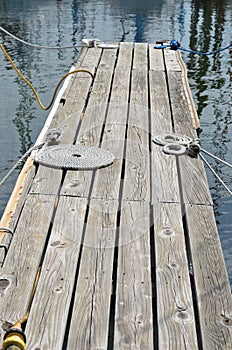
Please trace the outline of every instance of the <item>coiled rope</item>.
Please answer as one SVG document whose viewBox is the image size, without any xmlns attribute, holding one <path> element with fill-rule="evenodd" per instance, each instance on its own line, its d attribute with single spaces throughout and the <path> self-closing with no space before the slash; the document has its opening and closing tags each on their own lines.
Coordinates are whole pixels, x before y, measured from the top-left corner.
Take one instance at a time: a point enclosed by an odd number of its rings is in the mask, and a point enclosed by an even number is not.
<svg viewBox="0 0 232 350">
<path fill-rule="evenodd" d="M 193 140 L 187 136 L 176 134 L 166 134 L 162 135 L 158 135 L 153 138 L 153 142 L 159 145 L 164 146 L 163 151 L 167 154 L 179 156 L 182 155 L 188 155 L 193 158 L 200 156 L 203 161 L 214 175 L 232 197 L 232 192 L 218 174 L 214 170 L 213 168 L 201 153 L 204 153 L 210 157 L 223 164 L 231 168 L 232 168 L 232 164 L 227 162 L 207 151 L 201 147 L 200 140 L 198 139 Z"/>
<path fill-rule="evenodd" d="M 180 46 L 180 43 L 176 40 L 174 39 L 170 41 L 170 44 L 158 45 L 154 46 L 155 49 L 162 49 L 169 48 L 174 51 L 179 50 L 194 54 L 204 55 L 208 56 L 217 54 L 232 47 L 232 43 L 228 45 L 227 46 L 217 50 L 209 52 L 198 51 L 184 48 Z"/>
<path fill-rule="evenodd" d="M 0 48 L 5 56 L 21 79 L 30 87 L 33 92 L 40 107 L 44 110 L 48 110 L 52 105 L 54 101 L 58 90 L 61 84 L 69 75 L 83 72 L 89 74 L 92 78 L 93 79 L 94 77 L 91 71 L 84 69 L 82 69 L 74 70 L 64 75 L 60 80 L 56 86 L 51 100 L 48 106 L 44 106 L 40 99 L 38 94 L 33 86 L 24 76 L 19 70 L 9 55 L 4 48 L 2 44 L 0 44 Z"/>
</svg>

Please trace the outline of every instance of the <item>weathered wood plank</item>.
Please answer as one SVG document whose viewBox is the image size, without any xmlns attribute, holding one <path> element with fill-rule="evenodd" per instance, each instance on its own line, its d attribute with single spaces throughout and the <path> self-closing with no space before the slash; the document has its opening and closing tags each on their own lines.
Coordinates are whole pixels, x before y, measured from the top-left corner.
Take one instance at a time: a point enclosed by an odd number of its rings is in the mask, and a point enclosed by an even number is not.
<svg viewBox="0 0 232 350">
<path fill-rule="evenodd" d="M 154 46 L 156 45 L 152 44 L 149 44 L 149 69 L 152 71 L 163 71 L 165 70 L 164 65 L 163 57 L 163 53 L 161 49 L 155 49 Z"/>
<path fill-rule="evenodd" d="M 175 52 L 170 50 L 154 50 L 152 44 L 121 43 L 118 49 L 85 48 L 76 66 L 91 70 L 95 76 L 93 84 L 92 79 L 84 74 L 73 76 L 49 129 L 56 127 L 62 128 L 61 143 L 73 143 L 77 141 L 89 146 L 98 146 L 109 150 L 117 157 L 112 165 L 96 171 L 61 171 L 39 166 L 31 191 L 16 209 L 15 234 L 0 277 L 0 318 L 2 325 L 0 337 L 6 324 L 16 322 L 27 311 L 36 274 L 42 263 L 40 276 L 26 328 L 29 349 L 50 349 L 54 350 L 75 349 L 149 349 L 169 350 L 230 349 L 232 341 L 232 303 L 229 285 L 212 208 L 212 204 L 202 161 L 184 156 L 178 157 L 165 155 L 160 147 L 151 141 L 156 135 L 173 132 L 196 137 L 196 133 L 191 124 L 191 108 L 187 89 L 183 83 L 183 73 Z M 28 191 L 31 184 L 30 180 L 26 185 Z"/>
<path fill-rule="evenodd" d="M 156 263 L 156 281 L 157 309 L 158 319 L 157 323 L 158 327 L 158 342 L 160 350 L 198 349 L 198 342 L 196 332 L 194 309 L 191 288 L 186 251 L 184 232 L 182 222 L 181 204 L 166 203 L 162 204 L 154 204 L 154 235 Z"/>
<path fill-rule="evenodd" d="M 34 282 L 40 262 L 49 228 L 51 221 L 55 200 L 55 196 L 29 195 L 25 203 L 23 211 L 21 215 L 3 267 L 1 271 L 1 280 L 6 280 L 6 288 L 1 293 L 0 298 L 1 302 L 0 319 L 2 323 L 8 322 L 13 324 L 21 318 L 26 312 L 29 304 Z"/>
<path fill-rule="evenodd" d="M 177 51 L 171 50 L 169 48 L 162 51 L 164 52 L 165 62 L 166 67 L 167 71 L 173 71 L 180 72 L 181 70 L 180 64 L 179 63 L 177 59 L 176 52 Z"/>
<path fill-rule="evenodd" d="M 36 349 L 34 348 L 61 350 L 63 345 L 66 328 L 72 296 L 75 284 L 75 278 L 81 244 L 87 204 L 85 200 L 72 197 L 62 197 L 61 195 L 59 202 L 44 260 L 39 281 L 34 298 L 26 328 L 26 332 L 28 340 L 27 345 L 28 349 Z"/>
<path fill-rule="evenodd" d="M 109 316 L 112 282 L 112 277 L 113 261 L 117 219 L 118 201 L 99 201 L 91 200 L 89 206 L 89 212 L 84 241 L 80 268 L 76 291 L 72 317 L 67 345 L 67 349 L 106 349 L 108 341 Z"/>
<path fill-rule="evenodd" d="M 119 48 L 120 46 L 117 63 L 117 68 L 126 69 L 131 69 L 131 65 L 133 50 L 133 43 L 127 43 L 121 42 Z"/>
<path fill-rule="evenodd" d="M 67 87 L 63 93 L 61 97 L 60 103 L 63 104 L 65 103 L 68 96 L 69 94 L 70 96 L 70 91 L 73 86 L 76 82 L 76 75 L 74 74 L 70 76 L 70 81 Z M 82 63 L 88 50 L 87 47 L 82 47 L 80 54 L 78 58 L 78 60 L 75 66 L 75 70 L 80 69 Z"/>
<path fill-rule="evenodd" d="M 51 129 L 59 128 L 61 131 L 61 135 L 59 138 L 59 143 L 69 144 L 73 144 L 75 140 L 77 129 L 80 123 L 87 99 L 89 90 L 93 79 L 88 75 L 84 73 L 78 73 L 74 81 L 71 81 L 69 91 L 66 97 L 65 104 L 60 104 L 54 116 L 45 138 L 46 138 Z M 39 166 L 34 183 L 30 193 L 57 194 L 60 184 L 62 176 L 62 170 L 52 169 L 47 167 Z M 95 68 L 98 64 L 102 50 L 96 50 L 95 54 L 89 56 L 88 51 L 82 61 L 80 68 L 87 69 L 86 67 L 90 64 L 89 60 L 92 65 L 90 70 L 95 74 Z M 77 64 L 77 68 L 79 68 L 79 64 Z"/>
<path fill-rule="evenodd" d="M 185 156 L 180 156 L 179 158 L 181 179 L 181 183 L 184 201 L 185 203 L 196 204 L 203 204 L 212 205 L 212 201 L 208 186 L 208 184 L 204 167 L 201 161 Z M 175 132 L 179 134 L 186 135 L 194 139 L 198 136 L 193 128 L 191 121 L 191 114 L 185 89 L 183 88 L 181 72 L 173 72 L 171 71 L 166 74 L 168 74 L 168 80 L 170 95 L 170 101 L 172 108 L 174 127 Z"/>
<path fill-rule="evenodd" d="M 196 289 L 197 302 L 199 313 L 203 349 L 219 349 L 227 350 L 231 349 L 232 339 L 232 301 L 229 283 L 218 233 L 215 221 L 212 207 L 203 205 L 187 205 L 186 208 L 187 219 L 192 259 L 194 277 Z"/>
<path fill-rule="evenodd" d="M 114 80 L 105 127 L 101 147 L 110 151 L 115 157 L 113 164 L 96 172 L 96 175 L 91 196 L 91 198 L 118 199 L 119 191 L 121 183 L 121 178 L 124 154 L 124 147 L 127 122 L 128 107 L 129 107 L 128 101 L 130 77 L 130 70 L 120 69 L 116 69 L 114 75 Z"/>
<path fill-rule="evenodd" d="M 150 218 L 149 203 L 141 201 L 139 202 L 123 202 L 123 207 L 121 213 L 121 217 L 119 237 L 118 258 L 117 288 L 116 293 L 115 327 L 114 342 L 114 349 L 153 349 L 153 327 L 152 304 L 151 272 L 150 259 Z"/>
<path fill-rule="evenodd" d="M 178 181 L 178 174 L 175 157 L 164 154 L 163 150 L 163 146 L 157 145 L 156 143 L 152 142 L 151 158 L 152 186 L 151 185 L 152 199 L 152 203 L 163 202 L 180 202 L 179 186 Z M 151 117 L 151 137 L 153 141 L 156 136 L 172 133 L 172 121 L 170 107 L 170 103 L 168 97 L 167 87 L 165 73 L 158 71 L 149 71 L 149 83 L 150 103 L 151 109 L 150 113 Z"/>
<path fill-rule="evenodd" d="M 147 70 L 148 66 L 148 45 L 144 43 L 135 43 L 134 46 L 134 52 L 133 67 L 132 69 L 140 70 L 141 69 L 145 69 L 145 71 Z"/>
<path fill-rule="evenodd" d="M 168 84 L 170 93 L 170 99 L 172 111 L 175 130 L 176 133 L 186 135 L 192 138 L 196 138 L 197 136 L 196 132 L 193 128 L 191 120 L 191 113 L 189 107 L 188 99 L 187 98 L 185 89 L 183 88 L 182 77 L 182 71 L 167 71 Z"/>
<path fill-rule="evenodd" d="M 127 137 L 125 160 L 125 176 L 124 199 L 129 200 L 149 200 L 150 192 L 150 166 L 149 139 L 149 120 L 148 97 L 147 61 L 148 60 L 147 53 L 147 44 L 136 44 L 135 46 L 131 85 L 130 107 L 129 111 Z M 141 58 L 146 64 L 146 69 L 141 69 Z"/>
<path fill-rule="evenodd" d="M 101 136 L 104 126 L 110 91 L 113 71 L 116 58 L 116 50 L 114 50 L 112 54 L 102 55 L 101 63 L 102 67 L 97 70 L 95 79 L 91 94 L 81 124 L 79 133 L 77 139 L 78 142 L 87 146 L 96 146 L 98 147 L 101 141 Z M 61 194 L 70 195 L 74 195 L 88 198 L 93 174 L 93 171 L 77 171 L 79 172 L 72 171 L 68 171 L 62 188 Z"/>
</svg>

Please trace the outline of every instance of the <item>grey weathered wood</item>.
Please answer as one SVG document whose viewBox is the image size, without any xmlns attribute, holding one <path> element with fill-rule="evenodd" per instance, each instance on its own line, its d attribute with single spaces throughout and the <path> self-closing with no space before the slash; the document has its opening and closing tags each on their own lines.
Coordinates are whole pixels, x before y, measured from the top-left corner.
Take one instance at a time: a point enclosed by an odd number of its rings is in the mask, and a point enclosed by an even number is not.
<svg viewBox="0 0 232 350">
<path fill-rule="evenodd" d="M 62 170 L 48 167 L 39 164 L 39 168 L 36 175 L 30 191 L 31 194 L 36 194 L 53 195 L 57 195 L 59 190 L 62 178 Z"/>
<path fill-rule="evenodd" d="M 117 67 L 117 68 L 126 69 L 131 69 L 132 62 L 133 44 L 134 43 L 130 43 L 122 42 L 119 47 L 120 49 L 118 54 Z"/>
<path fill-rule="evenodd" d="M 173 116 L 174 127 L 175 133 L 182 134 L 186 135 L 192 138 L 196 138 L 197 136 L 196 132 L 193 128 L 192 124 L 191 113 L 189 107 L 189 103 L 187 97 L 186 92 L 183 86 L 182 75 L 182 71 L 171 71 L 171 70 L 167 72 L 168 83 L 170 94 L 170 99 Z"/>
<path fill-rule="evenodd" d="M 0 295 L 1 304 L 0 315 L 0 319 L 2 323 L 7 322 L 13 324 L 24 316 L 28 307 L 32 291 L 34 282 L 40 262 L 49 228 L 55 201 L 55 196 L 29 195 L 25 203 L 23 211 L 18 224 L 3 267 L 1 271 L 1 280 L 6 279 L 8 285 Z"/>
<path fill-rule="evenodd" d="M 102 143 L 101 147 L 110 151 L 115 157 L 113 164 L 97 171 L 91 196 L 92 198 L 117 199 L 119 195 L 119 191 L 121 183 L 121 177 L 124 154 L 124 146 L 127 123 L 127 116 L 129 104 L 128 103 L 129 90 L 130 74 L 130 70 L 120 69 L 116 69 L 114 75 L 114 79 L 109 106 Z"/>
<path fill-rule="evenodd" d="M 116 55 L 116 49 L 110 51 L 110 55 L 108 54 L 103 55 L 101 59 L 101 68 L 97 70 L 91 94 L 81 123 L 77 141 L 78 142 L 87 146 L 99 146 L 101 139 L 101 135 L 104 125 L 108 103 L 108 97 L 110 92 L 112 76 Z M 68 171 L 65 179 L 61 193 L 68 195 L 75 195 L 83 197 L 89 197 L 89 191 L 92 179 L 93 171 L 85 172 L 81 171 L 77 172 L 73 171 Z"/>
<path fill-rule="evenodd" d="M 182 223 L 182 216 L 180 204 L 169 203 L 157 204 L 154 205 L 154 239 L 156 250 L 156 288 L 157 302 L 158 348 L 162 350 L 198 349 L 193 301 L 189 273 L 185 242 L 184 231 Z"/>
<path fill-rule="evenodd" d="M 179 158 L 181 179 L 181 185 L 183 194 L 184 202 L 192 204 L 212 204 L 211 196 L 209 191 L 208 184 L 204 167 L 201 161 L 193 159 L 187 156 L 180 156 Z M 193 129 L 190 110 L 187 96 L 183 84 L 181 72 L 168 71 L 168 82 L 170 94 L 170 101 L 172 110 L 175 133 L 189 136 L 194 139 L 197 137 L 196 131 Z"/>
<path fill-rule="evenodd" d="M 148 66 L 148 45 L 144 43 L 135 43 L 134 46 L 134 52 L 133 67 L 132 69 L 140 70 L 143 69 L 147 70 Z"/>
<path fill-rule="evenodd" d="M 72 317 L 67 345 L 67 349 L 106 349 L 108 341 L 109 315 L 110 306 L 113 262 L 117 215 L 118 202 L 110 201 L 99 201 L 91 200 L 89 206 L 89 213 L 83 245 L 83 249 L 79 275 L 76 291 Z"/>
<path fill-rule="evenodd" d="M 148 86 L 147 71 L 145 68 L 141 69 L 142 62 L 146 62 L 146 68 L 147 66 L 147 44 L 135 44 L 131 86 L 130 107 L 129 111 L 127 137 L 125 160 L 125 174 L 124 199 L 129 200 L 149 200 L 150 182 L 150 173 L 149 162 L 150 158 L 149 149 L 149 120 L 148 97 Z"/>
<path fill-rule="evenodd" d="M 164 71 L 164 70 L 163 51 L 160 49 L 155 49 L 154 46 L 156 45 L 152 44 L 149 44 L 149 69 L 152 71 Z"/>
<path fill-rule="evenodd" d="M 189 235 L 191 250 L 194 277 L 196 289 L 197 303 L 199 312 L 200 324 L 202 339 L 203 349 L 219 349 L 227 350 L 231 349 L 232 339 L 232 302 L 231 293 L 219 238 L 212 207 L 203 205 L 187 205 L 186 210 Z"/>
<path fill-rule="evenodd" d="M 54 350 L 75 349 L 144 349 L 175 350 L 231 349 L 231 297 L 227 275 L 212 209 L 212 203 L 202 162 L 185 156 L 178 157 L 166 155 L 151 139 L 158 134 L 175 132 L 195 137 L 196 133 L 191 124 L 191 108 L 187 89 L 183 85 L 182 69 L 175 52 L 168 50 L 154 50 L 152 44 L 122 43 L 115 49 L 85 48 L 76 67 L 89 69 L 96 75 L 92 84 L 92 79 L 84 74 L 73 76 L 50 126 L 62 128 L 61 143 L 79 142 L 108 149 L 116 156 L 113 165 L 94 171 L 62 171 L 39 166 L 35 178 L 33 173 L 26 186 L 22 201 L 16 209 L 17 217 L 14 222 L 15 232 L 0 278 L 0 319 L 2 324 L 1 335 L 8 322 L 13 323 L 23 316 L 28 307 L 36 274 L 41 264 L 41 272 L 26 327 L 27 344 L 30 349 L 50 349 Z"/>
<path fill-rule="evenodd" d="M 173 156 L 169 156 L 163 152 L 163 146 L 158 145 L 153 141 L 156 136 L 172 133 L 172 118 L 170 108 L 170 102 L 168 98 L 168 94 L 165 73 L 158 71 L 149 71 L 150 112 L 151 118 L 151 137 L 152 141 L 151 146 L 151 165 L 152 183 L 151 190 L 153 203 L 162 202 L 180 202 L 179 186 L 178 179 L 178 174 L 176 162 L 176 158 Z"/>
<path fill-rule="evenodd" d="M 173 50 L 171 50 L 168 48 L 164 50 L 165 64 L 167 71 L 173 71 L 180 72 L 181 70 L 181 68 L 177 59 L 176 52 Z"/>
<path fill-rule="evenodd" d="M 31 309 L 29 318 L 27 323 L 26 332 L 28 340 L 27 345 L 28 349 L 33 349 L 37 348 L 58 350 L 62 348 L 69 312 L 75 281 L 76 268 L 78 263 L 83 231 L 86 208 L 86 200 L 72 197 L 62 197 L 61 195 L 59 202 L 50 238 L 47 246 L 46 253 L 42 267 L 38 284 Z"/>
<path fill-rule="evenodd" d="M 213 205 L 213 203 L 209 189 L 208 182 L 207 180 L 203 162 L 199 159 L 193 159 L 187 156 L 182 156 L 179 158 L 180 166 L 181 185 L 183 193 L 183 199 L 184 203 L 197 205 L 200 204 Z"/>
<path fill-rule="evenodd" d="M 118 261 L 116 300 L 115 322 L 114 349 L 153 349 L 153 328 L 152 303 L 151 271 L 150 258 L 150 217 L 149 204 L 143 201 L 133 202 L 128 202 L 124 201 L 121 213 L 120 229 L 119 234 Z"/>
<path fill-rule="evenodd" d="M 63 104 L 66 102 L 66 99 L 70 93 L 70 89 L 72 88 L 73 84 L 75 84 L 76 83 L 75 74 L 74 74 L 70 76 L 70 81 L 67 87 L 63 93 L 60 100 L 60 103 Z M 78 60 L 75 66 L 75 70 L 78 69 L 80 69 L 81 65 L 88 50 L 87 51 L 87 47 L 82 47 Z"/>
<path fill-rule="evenodd" d="M 61 129 L 61 135 L 58 141 L 65 144 L 73 144 L 75 140 L 77 129 L 81 119 L 85 106 L 88 97 L 88 93 L 93 79 L 85 73 L 77 73 L 75 80 L 70 82 L 70 86 L 69 91 L 66 97 L 64 106 L 60 104 L 55 114 L 47 133 L 52 129 L 57 128 Z M 57 194 L 59 189 L 63 171 L 42 166 L 39 166 L 38 172 L 37 172 L 34 183 L 31 190 L 31 193 Z M 76 68 L 87 69 L 87 66 L 94 75 L 95 70 L 100 58 L 101 50 L 96 50 L 94 55 L 90 56 L 87 52 L 82 60 L 82 65 L 79 67 L 78 63 Z M 91 62 L 92 66 L 88 67 Z M 44 141 L 47 136 L 45 135 Z"/>
</svg>

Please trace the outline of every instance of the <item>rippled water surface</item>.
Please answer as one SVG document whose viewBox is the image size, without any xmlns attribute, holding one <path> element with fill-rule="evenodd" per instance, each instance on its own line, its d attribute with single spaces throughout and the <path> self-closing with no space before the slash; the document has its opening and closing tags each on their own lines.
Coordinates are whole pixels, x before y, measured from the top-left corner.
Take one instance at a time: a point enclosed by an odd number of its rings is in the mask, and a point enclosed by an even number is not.
<svg viewBox="0 0 232 350">
<path fill-rule="evenodd" d="M 99 38 L 105 41 L 114 41 L 155 42 L 159 40 L 177 39 L 183 47 L 204 51 L 211 51 L 229 45 L 232 37 L 232 0 L 143 0 L 84 0 L 45 0 L 0 0 L 0 26 L 22 39 L 35 44 L 53 46 L 75 45 L 75 48 L 63 50 L 53 50 L 37 49 L 24 45 L 1 32 L 1 41 L 19 68 L 37 89 L 44 104 L 49 102 L 55 85 L 61 76 L 69 70 L 72 64 L 76 63 L 80 52 L 81 40 L 85 38 Z M 231 118 L 232 104 L 231 100 L 232 64 L 232 53 L 227 50 L 213 57 L 182 53 L 183 58 L 188 68 L 190 84 L 200 118 L 203 131 L 201 138 L 204 148 L 232 164 L 232 131 Z M 0 179 L 4 176 L 15 162 L 35 141 L 48 115 L 38 107 L 31 92 L 17 76 L 4 57 L 0 54 L 0 163 Z M 232 287 L 232 199 L 213 175 L 207 171 L 211 191 L 215 206 L 215 213 L 231 285 Z M 2 214 L 18 174 L 17 170 L 0 190 L 0 214 Z M 232 190 L 231 178 L 232 174 L 231 169 L 211 161 L 215 170 Z"/>
</svg>

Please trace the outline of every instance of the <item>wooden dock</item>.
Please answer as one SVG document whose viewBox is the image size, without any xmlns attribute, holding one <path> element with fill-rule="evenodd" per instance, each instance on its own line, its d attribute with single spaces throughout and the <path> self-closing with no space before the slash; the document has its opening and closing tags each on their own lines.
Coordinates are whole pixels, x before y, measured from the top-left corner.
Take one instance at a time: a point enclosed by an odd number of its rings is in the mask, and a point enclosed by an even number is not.
<svg viewBox="0 0 232 350">
<path fill-rule="evenodd" d="M 196 139 L 198 122 L 179 53 L 169 50 L 155 50 L 152 44 L 120 43 L 117 48 L 84 47 L 79 58 L 76 68 L 89 69 L 94 75 L 94 79 L 84 73 L 73 75 L 60 101 L 48 130 L 56 128 L 61 129 L 60 144 L 79 144 L 98 147 L 110 151 L 116 158 L 111 165 L 95 170 L 64 170 L 38 165 L 31 156 L 25 166 L 18 183 L 1 221 L 1 227 L 9 227 L 13 232 L 13 237 L 7 232 L 1 242 L 9 247 L 6 256 L 4 248 L 0 250 L 2 263 L 0 278 L 0 336 L 2 345 L 4 333 L 28 312 L 29 316 L 23 327 L 27 340 L 27 350 L 135 349 L 178 350 L 227 350 L 232 349 L 232 304 L 230 288 L 213 211 L 213 206 L 202 161 L 185 155 L 178 156 L 165 154 L 162 147 L 153 142 L 154 137 L 161 134 L 177 133 Z"/>
</svg>

